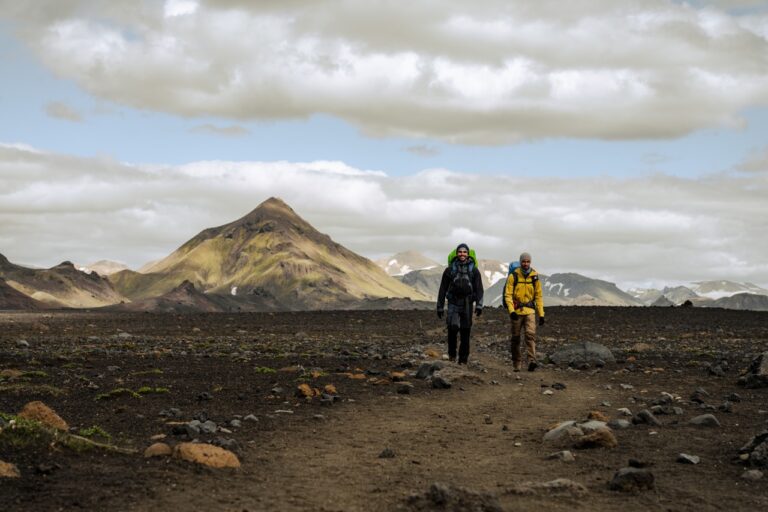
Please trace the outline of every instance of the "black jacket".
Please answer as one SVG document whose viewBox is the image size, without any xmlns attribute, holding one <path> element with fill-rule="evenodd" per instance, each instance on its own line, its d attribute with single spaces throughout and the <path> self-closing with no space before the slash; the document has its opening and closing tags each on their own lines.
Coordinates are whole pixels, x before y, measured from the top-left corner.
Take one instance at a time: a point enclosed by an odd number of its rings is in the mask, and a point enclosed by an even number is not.
<svg viewBox="0 0 768 512">
<path fill-rule="evenodd" d="M 437 302 L 437 310 L 440 311 L 444 310 L 444 304 L 447 298 L 449 303 L 459 306 L 464 305 L 464 298 L 457 298 L 452 296 L 450 289 L 453 280 L 452 271 L 452 266 L 448 266 L 443 273 L 439 290 Z M 475 265 L 472 270 L 472 288 L 473 292 L 470 300 L 475 303 L 475 308 L 482 308 L 484 292 L 482 280 L 480 272 Z"/>
</svg>

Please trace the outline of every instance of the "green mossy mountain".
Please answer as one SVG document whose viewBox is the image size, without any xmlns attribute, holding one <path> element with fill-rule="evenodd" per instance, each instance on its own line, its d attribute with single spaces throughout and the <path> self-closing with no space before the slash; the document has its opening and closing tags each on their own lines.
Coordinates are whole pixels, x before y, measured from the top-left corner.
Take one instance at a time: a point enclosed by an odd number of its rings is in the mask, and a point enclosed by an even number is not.
<svg viewBox="0 0 768 512">
<path fill-rule="evenodd" d="M 163 259 L 153 264 L 143 273 L 124 271 L 111 275 L 110 279 L 121 293 L 133 301 L 167 294 L 186 280 L 203 293 L 233 297 L 251 303 L 262 303 L 270 309 L 322 309 L 335 304 L 382 297 L 426 299 L 422 294 L 389 276 L 371 261 L 345 248 L 311 226 L 280 199 L 270 198 L 244 217 L 225 225 L 204 230 Z"/>
</svg>

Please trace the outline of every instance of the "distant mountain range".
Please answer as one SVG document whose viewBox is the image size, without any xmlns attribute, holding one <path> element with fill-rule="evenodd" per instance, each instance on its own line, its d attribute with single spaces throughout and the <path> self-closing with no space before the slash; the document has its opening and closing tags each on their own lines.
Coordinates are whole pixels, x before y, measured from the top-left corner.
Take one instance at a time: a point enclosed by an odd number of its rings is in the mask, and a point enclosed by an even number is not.
<svg viewBox="0 0 768 512">
<path fill-rule="evenodd" d="M 753 284 L 728 281 L 699 281 L 687 286 L 666 287 L 662 290 L 654 289 L 632 289 L 624 292 L 613 283 L 573 273 L 557 273 L 550 276 L 541 275 L 545 305 L 618 306 L 676 306 L 688 301 L 698 307 L 720 307 L 734 309 L 768 310 L 768 306 L 763 306 L 763 300 L 768 301 L 768 291 Z M 479 265 L 482 271 L 485 290 L 485 306 L 500 306 L 508 266 L 502 262 L 480 259 Z M 418 289 L 432 299 L 436 299 L 444 264 L 427 270 L 418 269 L 396 276 L 403 282 Z M 399 261 L 407 261 L 401 256 L 406 254 L 411 262 L 427 259 L 415 251 L 398 253 Z M 390 261 L 397 258 L 382 258 L 379 262 Z"/>
<path fill-rule="evenodd" d="M 271 198 L 243 217 L 222 226 L 205 229 L 163 259 L 144 265 L 138 273 L 121 264 L 104 260 L 80 267 L 66 261 L 50 269 L 32 268 L 12 263 L 0 254 L 0 309 L 85 308 L 105 308 L 118 311 L 165 311 L 169 312 L 260 311 L 320 309 L 394 309 L 433 308 L 446 261 L 438 262 L 411 249 L 374 262 L 349 250 L 318 231 L 279 199 Z M 699 281 L 687 286 L 623 291 L 613 283 L 573 273 L 541 275 L 545 305 L 676 306 L 688 300 L 696 306 L 759 310 L 768 310 L 768 291 L 753 284 L 728 281 Z M 507 263 L 481 258 L 477 264 L 484 281 L 486 306 L 500 306 L 507 271 Z"/>
</svg>

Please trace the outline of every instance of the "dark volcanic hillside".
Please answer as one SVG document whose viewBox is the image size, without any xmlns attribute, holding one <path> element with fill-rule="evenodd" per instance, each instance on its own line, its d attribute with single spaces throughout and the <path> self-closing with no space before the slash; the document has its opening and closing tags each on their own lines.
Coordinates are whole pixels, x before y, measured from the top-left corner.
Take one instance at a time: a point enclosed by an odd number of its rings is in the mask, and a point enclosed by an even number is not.
<svg viewBox="0 0 768 512">
<path fill-rule="evenodd" d="M 119 303 L 124 298 L 117 292 L 109 281 L 95 273 L 87 274 L 76 269 L 74 265 L 67 261 L 49 269 L 32 269 L 14 264 L 0 254 L 0 277 L 12 288 L 33 299 L 54 307 L 73 307 L 78 308 L 97 307 Z"/>
<path fill-rule="evenodd" d="M 315 229 L 281 200 L 272 197 L 247 215 L 229 224 L 204 230 L 167 257 L 151 266 L 146 274 L 124 271 L 110 277 L 119 291 L 134 300 L 163 295 L 187 280 L 206 294 L 225 295 L 248 303 L 259 302 L 276 305 L 279 309 L 321 309 L 327 305 L 365 298 L 399 297 L 424 298 L 419 293 L 387 275 L 371 261 L 350 251 Z"/>
<path fill-rule="evenodd" d="M 4 279 L 0 278 L 0 310 L 31 310 L 40 309 L 44 306 L 39 302 L 9 286 Z"/>
</svg>

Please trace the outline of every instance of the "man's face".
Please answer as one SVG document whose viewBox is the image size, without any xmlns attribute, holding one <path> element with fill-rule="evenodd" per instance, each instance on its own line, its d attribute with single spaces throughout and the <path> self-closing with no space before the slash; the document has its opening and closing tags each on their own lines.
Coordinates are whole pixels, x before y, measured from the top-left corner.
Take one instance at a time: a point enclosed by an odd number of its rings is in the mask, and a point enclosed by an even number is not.
<svg viewBox="0 0 768 512">
<path fill-rule="evenodd" d="M 464 262 L 467 260 L 468 256 L 468 250 L 466 249 L 462 248 L 457 250 L 457 256 L 459 260 L 459 261 Z"/>
<path fill-rule="evenodd" d="M 521 268 L 526 271 L 529 269 L 530 269 L 531 264 L 531 260 L 529 259 L 524 259 L 520 261 Z"/>
</svg>

